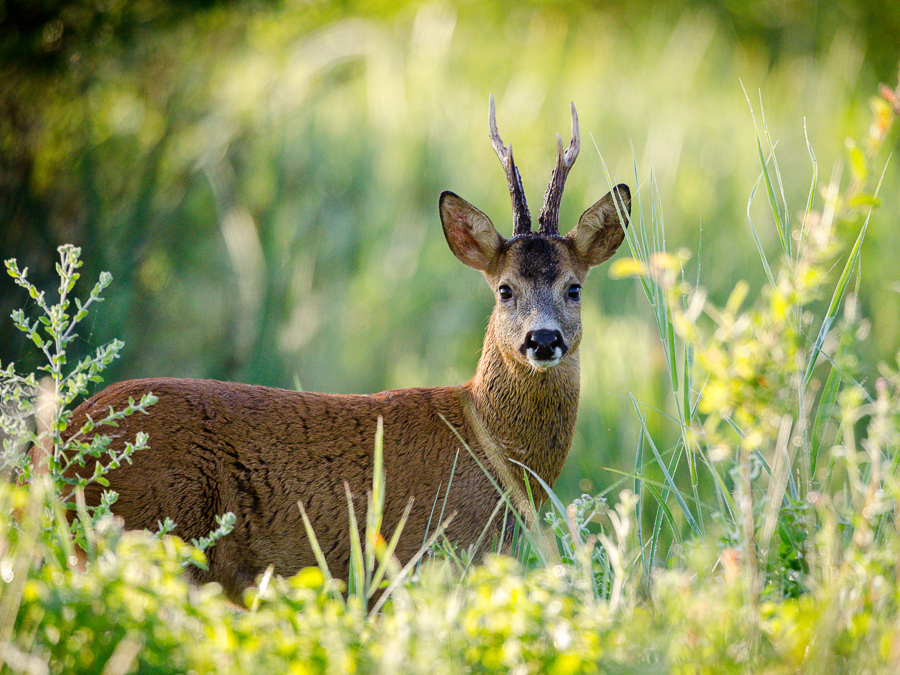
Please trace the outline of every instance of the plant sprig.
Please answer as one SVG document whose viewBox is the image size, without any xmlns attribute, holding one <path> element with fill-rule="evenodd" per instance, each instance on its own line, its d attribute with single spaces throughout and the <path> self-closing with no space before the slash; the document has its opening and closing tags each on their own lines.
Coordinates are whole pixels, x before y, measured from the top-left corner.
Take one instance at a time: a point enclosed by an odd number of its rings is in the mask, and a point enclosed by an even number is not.
<svg viewBox="0 0 900 675">
<path fill-rule="evenodd" d="M 15 259 L 5 260 L 5 268 L 17 285 L 25 289 L 37 308 L 37 318 L 30 318 L 22 308 L 11 312 L 12 323 L 42 352 L 45 362 L 36 369 L 45 376 L 39 380 L 35 373 L 19 374 L 13 362 L 0 370 L 0 426 L 6 435 L 0 457 L 0 468 L 11 468 L 22 482 L 32 482 L 39 473 L 48 476 L 56 502 L 75 508 L 69 497 L 93 483 L 108 487 L 107 473 L 131 461 L 134 453 L 147 448 L 148 438 L 143 432 L 117 452 L 111 446 L 111 437 L 101 432 L 103 427 L 116 428 L 122 420 L 136 413 L 144 413 L 158 399 L 152 394 L 146 394 L 138 401 L 130 399 L 125 407 L 118 410 L 111 408 L 98 419 L 87 418 L 78 429 L 70 428 L 73 402 L 88 393 L 90 385 L 102 381 L 101 373 L 118 357 L 124 344 L 115 338 L 70 367 L 66 350 L 78 336 L 77 329 L 95 305 L 103 300 L 102 294 L 112 281 L 110 273 L 102 272 L 84 302 L 74 294 L 82 265 L 80 248 L 69 244 L 58 247 L 60 261 L 55 265 L 59 277 L 58 296 L 52 300 L 29 280 L 27 267 L 20 269 Z M 115 495 L 105 493 L 99 506 L 90 509 L 90 522 L 95 525 L 115 501 Z M 70 469 L 75 466 L 84 466 L 89 457 L 106 459 L 96 463 L 94 473 L 83 477 Z M 76 520 L 75 537 L 78 544 L 87 542 L 85 531 Z M 31 453 L 24 452 L 30 445 Z"/>
</svg>

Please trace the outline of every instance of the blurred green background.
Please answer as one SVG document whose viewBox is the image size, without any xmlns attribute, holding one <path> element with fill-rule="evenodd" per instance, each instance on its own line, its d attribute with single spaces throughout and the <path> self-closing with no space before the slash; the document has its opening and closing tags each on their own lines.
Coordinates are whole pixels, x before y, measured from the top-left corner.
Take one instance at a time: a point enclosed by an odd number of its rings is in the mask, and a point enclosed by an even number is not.
<svg viewBox="0 0 900 675">
<path fill-rule="evenodd" d="M 864 135 L 879 81 L 895 84 L 900 53 L 900 3 L 870 0 L 744 0 L 732 2 L 432 2 L 17 0 L 0 4 L 0 254 L 28 266 L 33 279 L 52 289 L 56 246 L 68 241 L 84 248 L 86 280 L 108 269 L 115 277 L 106 302 L 91 317 L 75 349 L 85 353 L 116 336 L 127 346 L 106 380 L 153 376 L 207 377 L 329 392 L 373 392 L 387 388 L 460 383 L 473 374 L 492 300 L 481 276 L 459 264 L 446 247 L 436 208 L 441 190 L 452 189 L 490 215 L 502 233 L 511 231 L 509 198 L 502 170 L 487 138 L 488 94 L 495 94 L 501 137 L 513 143 L 533 213 L 537 211 L 554 160 L 556 132 L 569 137 L 569 101 L 575 101 L 581 121 L 582 151 L 562 199 L 561 230 L 572 227 L 581 211 L 609 191 L 604 169 L 640 194 L 649 218 L 651 169 L 659 192 L 669 248 L 688 248 L 714 301 L 723 302 L 737 279 L 764 279 L 747 221 L 747 201 L 759 172 L 753 123 L 742 84 L 777 145 L 792 219 L 805 207 L 811 169 L 804 129 L 819 161 L 820 186 L 841 166 L 846 138 Z M 650 409 L 648 424 L 665 447 L 667 398 L 663 355 L 638 281 L 612 281 L 601 267 L 585 288 L 582 399 L 575 446 L 558 489 L 566 497 L 607 487 L 617 478 L 603 468 L 632 469 L 639 426 L 628 392 Z M 862 308 L 873 324 L 863 371 L 874 374 L 878 360 L 893 359 L 900 341 L 900 217 L 895 160 L 863 249 Z M 0 362 L 30 369 L 38 362 L 6 317 L 26 299 L 5 275 L 0 282 Z M 755 221 L 774 256 L 779 249 L 760 196 Z"/>
</svg>

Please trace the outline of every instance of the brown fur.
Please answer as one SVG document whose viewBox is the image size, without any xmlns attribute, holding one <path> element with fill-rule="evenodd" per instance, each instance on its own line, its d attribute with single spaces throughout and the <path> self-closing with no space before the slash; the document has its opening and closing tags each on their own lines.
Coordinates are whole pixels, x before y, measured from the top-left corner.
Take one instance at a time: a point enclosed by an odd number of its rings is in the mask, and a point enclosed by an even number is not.
<svg viewBox="0 0 900 675">
<path fill-rule="evenodd" d="M 114 436 L 113 447 L 119 450 L 140 431 L 148 433 L 150 448 L 135 454 L 132 463 L 109 473 L 110 488 L 120 495 L 113 509 L 129 529 L 156 528 L 167 516 L 177 523 L 174 533 L 188 540 L 206 535 L 215 528 L 214 517 L 229 510 L 238 516 L 234 531 L 208 550 L 209 571 L 192 570 L 194 582 L 219 581 L 234 600 L 270 565 L 282 576 L 316 564 L 296 502 L 302 502 L 334 576 L 347 579 L 350 555 L 345 481 L 349 485 L 358 517 L 364 518 L 367 491 L 371 488 L 377 418 L 383 417 L 386 494 L 382 532 L 389 539 L 410 497 L 415 500 L 396 553 L 402 562 L 410 559 L 437 525 L 437 513 L 456 514 L 446 533 L 450 541 L 465 547 L 476 543 L 501 497 L 460 441 L 459 436 L 505 488 L 518 490 L 524 483 L 520 466 L 497 467 L 507 457 L 527 465 L 552 486 L 560 473 L 570 447 L 576 418 L 579 387 L 580 304 L 567 296 L 573 284 L 583 284 L 590 267 L 610 257 L 625 234 L 609 194 L 587 211 L 569 237 L 544 236 L 539 247 L 528 233 L 505 241 L 484 214 L 449 192 L 441 196 L 442 223 L 451 249 L 462 262 L 481 271 L 498 297 L 474 378 L 461 386 L 397 390 L 371 395 L 328 395 L 206 380 L 144 379 L 113 384 L 76 409 L 67 433 L 71 434 L 85 423 L 150 391 L 160 399 L 146 414 L 134 414 L 118 427 L 96 429 Z M 559 332 L 566 349 L 556 365 L 529 361 L 526 334 L 549 325 Z M 88 505 L 96 505 L 104 488 L 92 483 L 85 494 Z M 627 186 L 616 187 L 622 213 L 631 205 Z M 505 525 L 496 518 L 488 530 L 488 543 Z M 503 299 L 501 285 L 510 289 L 514 299 Z M 546 497 L 541 489 L 535 490 L 538 503 Z M 78 471 L 90 475 L 92 465 Z"/>
</svg>

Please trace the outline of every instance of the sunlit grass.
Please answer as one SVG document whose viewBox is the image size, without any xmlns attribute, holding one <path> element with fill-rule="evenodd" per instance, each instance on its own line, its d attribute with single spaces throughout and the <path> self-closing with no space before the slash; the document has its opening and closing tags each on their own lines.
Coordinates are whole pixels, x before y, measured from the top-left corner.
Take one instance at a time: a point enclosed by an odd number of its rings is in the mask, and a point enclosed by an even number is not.
<svg viewBox="0 0 900 675">
<path fill-rule="evenodd" d="M 887 397 L 879 408 L 844 356 L 864 331 L 860 329 L 855 296 L 847 292 L 852 277 L 860 287 L 859 253 L 884 179 L 884 171 L 867 181 L 896 110 L 883 122 L 884 106 L 875 104 L 864 157 L 849 143 L 853 175 L 843 190 L 835 179 L 818 196 L 816 156 L 807 142 L 812 168 L 809 198 L 796 226 L 789 224 L 784 182 L 767 126 L 756 132 L 761 184 L 765 185 L 772 226 L 777 230 L 782 253 L 770 262 L 756 227 L 750 220 L 766 281 L 748 303 L 749 285 L 740 281 L 722 308 L 712 304 L 705 289 L 686 280 L 685 256 L 673 256 L 665 250 L 665 228 L 658 200 L 652 199 L 649 219 L 639 209 L 627 241 L 634 257 L 615 261 L 611 272 L 617 276 L 636 275 L 654 311 L 667 362 L 675 413 L 671 418 L 679 438 L 672 449 L 658 449 L 638 401 L 633 399 L 642 431 L 633 478 L 642 505 L 655 514 L 646 546 L 641 549 L 645 572 L 654 564 L 680 558 L 685 539 L 716 537 L 732 545 L 747 585 L 747 604 L 755 607 L 761 594 L 793 594 L 816 587 L 824 570 L 810 567 L 820 530 L 828 525 L 815 518 L 810 505 L 839 486 L 827 522 L 850 522 L 861 528 L 859 506 L 888 490 L 890 469 L 896 462 L 896 445 L 869 442 L 861 459 L 854 427 L 866 420 L 878 430 L 877 415 L 897 415 L 895 375 L 878 379 L 879 397 Z M 842 263 L 838 231 L 853 226 L 859 229 Z M 837 414 L 845 437 L 836 439 L 828 421 Z M 820 453 L 830 446 L 831 458 L 827 471 L 821 466 Z M 683 484 L 674 478 L 682 460 L 688 467 Z M 831 331 L 838 333 L 828 350 L 822 349 Z M 848 534 L 839 538 L 838 548 L 849 546 Z M 751 191 L 748 219 L 756 190 Z M 832 267 L 842 270 L 835 280 Z"/>
<path fill-rule="evenodd" d="M 98 262 L 131 265 L 121 242 L 141 241 L 149 253 L 138 260 L 127 291 L 143 298 L 141 321 L 128 323 L 116 298 L 103 307 L 132 350 L 129 368 L 159 375 L 192 373 L 342 392 L 462 381 L 474 368 L 490 301 L 480 279 L 457 268 L 436 227 L 436 194 L 450 187 L 494 215 L 507 213 L 507 195 L 486 138 L 487 92 L 493 91 L 517 149 L 529 196 L 538 197 L 571 99 L 603 157 L 582 155 L 563 204 L 564 221 L 621 180 L 634 181 L 635 215 L 611 280 L 596 272 L 587 284 L 580 421 L 571 462 L 544 510 L 541 544 L 519 528 L 511 557 L 489 556 L 483 565 L 440 539 L 440 504 L 420 559 L 403 568 L 390 556 L 401 527 L 386 542 L 379 525 L 383 482 L 378 468 L 364 514 L 348 498 L 353 568 L 346 588 L 321 564 L 287 579 L 263 574 L 242 611 L 227 603 L 216 585 L 190 590 L 180 572 L 203 555 L 175 538 L 123 532 L 108 518 L 90 522 L 87 572 L 70 570 L 75 545 L 52 486 L 0 484 L 0 586 L 0 673 L 13 672 L 517 672 L 897 672 L 900 668 L 897 588 L 900 419 L 896 296 L 881 282 L 897 251 L 896 161 L 884 168 L 900 91 L 887 89 L 866 108 L 850 94 L 867 86 L 860 45 L 840 31 L 820 56 L 772 63 L 751 47 L 730 43 L 718 18 L 701 10 L 625 28 L 602 14 L 533 7 L 477 21 L 454 5 L 410 5 L 391 19 L 317 16 L 289 4 L 234 21 L 221 12 L 188 40 L 134 44 L 136 64 L 150 51 L 183 79 L 152 78 L 142 70 L 98 69 L 85 100 L 60 95 L 48 109 L 44 151 L 37 159 L 38 187 L 49 190 L 62 166 L 91 190 Z M 819 161 L 847 152 L 827 181 L 819 176 Z M 176 222 L 186 246 L 168 246 L 166 223 Z M 219 39 L 247 31 L 238 48 L 221 53 Z M 108 323 L 96 322 L 85 339 L 96 350 Z M 866 138 L 845 144 L 843 130 L 866 128 Z M 508 59 L 511 42 L 522 47 L 522 61 Z"/>
</svg>

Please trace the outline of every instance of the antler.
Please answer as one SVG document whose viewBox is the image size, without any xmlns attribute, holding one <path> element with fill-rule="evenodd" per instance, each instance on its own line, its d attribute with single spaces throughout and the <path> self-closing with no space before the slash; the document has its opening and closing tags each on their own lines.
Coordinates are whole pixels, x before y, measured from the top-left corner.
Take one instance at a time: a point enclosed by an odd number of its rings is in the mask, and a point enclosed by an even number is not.
<svg viewBox="0 0 900 675">
<path fill-rule="evenodd" d="M 520 175 L 513 158 L 512 144 L 505 146 L 499 135 L 495 117 L 495 109 L 493 96 L 491 93 L 490 98 L 489 125 L 491 142 L 497 154 L 506 173 L 512 205 L 514 220 L 514 236 L 531 232 L 531 218 L 527 205 Z"/>
<path fill-rule="evenodd" d="M 571 105 L 572 119 L 572 137 L 568 148 L 564 154 L 561 136 L 557 134 L 557 163 L 552 172 L 550 182 L 544 196 L 544 202 L 539 217 L 540 234 L 546 236 L 559 234 L 558 225 L 558 215 L 563 189 L 567 175 L 578 155 L 580 147 L 580 141 L 578 119 L 574 103 Z"/>
</svg>

